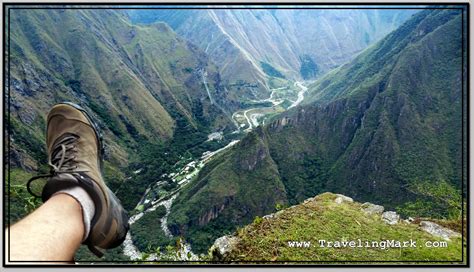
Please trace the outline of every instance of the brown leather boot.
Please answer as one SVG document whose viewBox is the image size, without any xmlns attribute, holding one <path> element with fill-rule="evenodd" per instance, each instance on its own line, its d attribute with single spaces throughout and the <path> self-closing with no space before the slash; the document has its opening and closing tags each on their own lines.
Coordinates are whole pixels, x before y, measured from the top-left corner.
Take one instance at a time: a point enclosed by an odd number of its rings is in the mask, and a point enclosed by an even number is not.
<svg viewBox="0 0 474 272">
<path fill-rule="evenodd" d="M 55 105 L 49 113 L 47 120 L 47 147 L 49 162 L 52 169 L 48 181 L 44 187 L 42 193 L 43 202 L 47 201 L 53 194 L 63 189 L 75 186 L 80 186 L 86 190 L 95 204 L 95 214 L 92 220 L 89 235 L 85 241 L 91 251 L 100 257 L 104 255 L 95 247 L 106 249 L 119 246 L 124 240 L 129 228 L 128 217 L 120 202 L 105 184 L 101 173 L 103 150 L 100 135 L 96 126 L 84 109 L 72 103 L 66 102 Z M 27 183 L 30 184 L 34 178 Z"/>
</svg>

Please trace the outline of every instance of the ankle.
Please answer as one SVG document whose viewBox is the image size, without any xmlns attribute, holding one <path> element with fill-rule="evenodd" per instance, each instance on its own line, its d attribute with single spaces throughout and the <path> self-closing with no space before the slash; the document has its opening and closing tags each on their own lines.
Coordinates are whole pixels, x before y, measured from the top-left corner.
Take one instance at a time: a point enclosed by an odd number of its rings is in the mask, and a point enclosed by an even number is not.
<svg viewBox="0 0 474 272">
<path fill-rule="evenodd" d="M 73 187 L 61 190 L 55 193 L 52 197 L 56 197 L 60 196 L 67 197 L 69 201 L 73 201 L 77 204 L 79 204 L 79 208 L 82 214 L 82 219 L 84 227 L 84 233 L 82 241 L 86 240 L 90 232 L 92 219 L 95 213 L 95 207 L 94 203 L 88 193 L 82 188 L 78 186 Z"/>
</svg>

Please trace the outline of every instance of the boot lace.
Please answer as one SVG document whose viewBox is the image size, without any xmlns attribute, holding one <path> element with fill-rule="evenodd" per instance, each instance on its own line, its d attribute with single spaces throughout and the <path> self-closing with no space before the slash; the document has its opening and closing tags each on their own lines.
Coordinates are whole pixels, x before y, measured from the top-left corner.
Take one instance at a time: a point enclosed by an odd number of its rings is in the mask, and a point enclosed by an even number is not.
<svg viewBox="0 0 474 272">
<path fill-rule="evenodd" d="M 48 165 L 50 166 L 50 174 L 38 175 L 29 179 L 26 185 L 28 192 L 33 196 L 39 198 L 40 196 L 36 195 L 31 189 L 31 185 L 33 181 L 42 178 L 49 178 L 54 176 L 58 174 L 67 173 L 80 173 L 86 171 L 77 170 L 77 164 L 73 163 L 75 162 L 77 150 L 76 149 L 76 143 L 79 138 L 76 134 L 67 133 L 58 140 L 48 161 Z"/>
</svg>

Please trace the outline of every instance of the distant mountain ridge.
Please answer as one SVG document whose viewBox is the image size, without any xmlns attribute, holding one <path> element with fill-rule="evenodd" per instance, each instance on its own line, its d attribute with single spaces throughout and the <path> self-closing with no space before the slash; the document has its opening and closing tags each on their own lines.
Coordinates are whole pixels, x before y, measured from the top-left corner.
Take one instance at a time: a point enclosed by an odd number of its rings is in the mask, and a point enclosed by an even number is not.
<svg viewBox="0 0 474 272">
<path fill-rule="evenodd" d="M 230 86 L 241 83 L 241 94 L 250 98 L 268 96 L 267 78 L 274 75 L 265 73 L 264 64 L 281 73 L 287 78 L 294 80 L 317 78 L 330 70 L 351 59 L 359 52 L 394 29 L 412 15 L 417 10 L 366 10 L 362 9 L 342 10 L 308 9 L 309 10 L 282 9 L 212 9 L 198 10 L 178 9 L 130 10 L 128 13 L 133 22 L 144 23 L 163 21 L 169 24 L 178 34 L 192 42 L 207 53 L 218 66 L 225 85 Z"/>
</svg>

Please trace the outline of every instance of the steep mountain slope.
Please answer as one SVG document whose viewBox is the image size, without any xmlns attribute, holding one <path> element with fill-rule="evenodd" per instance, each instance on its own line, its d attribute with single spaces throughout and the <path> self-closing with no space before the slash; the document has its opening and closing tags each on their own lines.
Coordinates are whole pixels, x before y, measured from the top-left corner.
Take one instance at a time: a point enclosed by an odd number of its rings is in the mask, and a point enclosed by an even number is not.
<svg viewBox="0 0 474 272">
<path fill-rule="evenodd" d="M 207 133 L 232 127 L 229 114 L 223 111 L 219 104 L 225 105 L 225 90 L 219 86 L 220 76 L 204 52 L 180 38 L 165 23 L 158 23 L 147 26 L 133 26 L 124 15 L 113 10 L 49 9 L 11 9 L 11 50 L 10 54 L 11 68 L 10 96 L 11 108 L 11 136 L 12 148 L 10 156 L 12 167 L 20 167 L 26 170 L 35 170 L 47 162 L 44 146 L 45 117 L 50 107 L 59 101 L 72 101 L 81 105 L 91 112 L 97 120 L 105 135 L 106 155 L 106 173 L 113 189 L 117 189 L 125 177 L 122 172 L 130 163 L 138 160 L 135 156 L 154 145 L 167 146 L 172 139 L 179 139 L 181 144 L 168 152 L 169 164 L 174 164 L 177 155 L 206 140 Z M 156 166 L 153 173 L 139 182 L 135 179 L 128 181 L 130 187 L 121 191 L 127 205 L 135 205 L 146 187 L 142 182 L 152 182 L 162 174 Z"/>
<path fill-rule="evenodd" d="M 283 114 L 266 126 L 257 128 L 220 158 L 204 168 L 197 181 L 178 197 L 168 220 L 176 234 L 184 235 L 199 249 L 221 233 L 235 229 L 235 225 L 246 224 L 254 217 L 275 209 L 275 205 L 295 204 L 311 196 L 326 191 L 342 193 L 362 201 L 371 201 L 382 204 L 390 209 L 397 208 L 406 214 L 411 214 L 460 218 L 461 161 L 461 104 L 462 68 L 461 39 L 462 24 L 460 10 L 441 9 L 422 11 L 374 46 L 367 50 L 351 62 L 320 80 L 310 89 L 312 100 Z M 244 181 L 254 184 L 251 188 L 239 186 Z M 276 190 L 281 193 L 268 197 L 266 192 Z M 207 196 L 212 192 L 212 202 Z M 236 212 L 233 205 L 240 207 Z"/>
<path fill-rule="evenodd" d="M 360 51 L 392 30 L 413 14 L 416 10 L 366 10 L 362 9 L 340 10 L 309 9 L 305 10 L 291 9 L 218 9 L 199 10 L 158 9 L 154 10 L 132 10 L 128 12 L 134 22 L 147 23 L 157 21 L 165 21 L 183 37 L 189 40 L 208 53 L 218 66 L 223 79 L 229 89 L 247 97 L 267 97 L 267 80 L 268 76 L 283 77 L 295 80 L 302 79 L 313 79 L 351 59 Z"/>
<path fill-rule="evenodd" d="M 277 205 L 284 205 L 288 202 L 285 187 L 280 177 L 278 167 L 272 159 L 269 152 L 267 140 L 263 137 L 246 137 L 238 144 L 240 148 L 234 148 L 232 153 L 227 152 L 214 159 L 202 169 L 196 181 L 181 191 L 174 203 L 168 220 L 170 231 L 175 235 L 184 235 L 187 241 L 192 242 L 193 250 L 206 251 L 209 246 L 218 235 L 234 229 L 238 225 L 251 222 L 256 214 L 266 214 L 273 211 Z"/>
<path fill-rule="evenodd" d="M 302 203 L 263 217 L 257 217 L 252 224 L 239 229 L 233 236 L 226 236 L 218 239 L 211 250 L 214 260 L 223 261 L 240 262 L 244 261 L 293 262 L 302 261 L 333 264 L 337 262 L 342 263 L 353 261 L 364 261 L 368 263 L 388 261 L 397 261 L 401 263 L 419 263 L 419 261 L 430 261 L 434 262 L 451 261 L 455 263 L 462 263 L 462 250 L 463 244 L 460 234 L 426 219 L 406 220 L 389 217 L 390 212 L 383 213 L 383 207 L 369 203 L 357 203 L 344 196 L 330 193 L 324 193 L 313 198 L 309 198 Z M 438 223 L 443 224 L 449 223 L 444 221 Z"/>
</svg>

